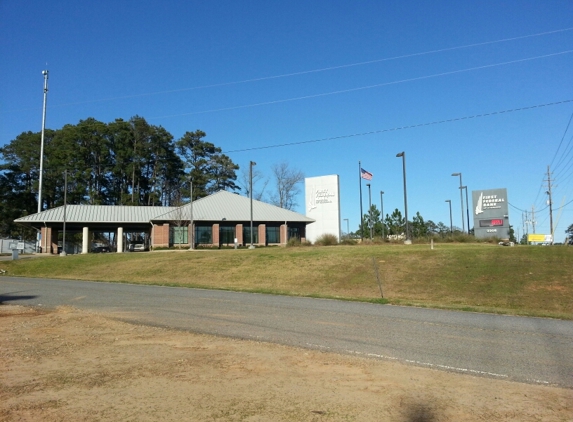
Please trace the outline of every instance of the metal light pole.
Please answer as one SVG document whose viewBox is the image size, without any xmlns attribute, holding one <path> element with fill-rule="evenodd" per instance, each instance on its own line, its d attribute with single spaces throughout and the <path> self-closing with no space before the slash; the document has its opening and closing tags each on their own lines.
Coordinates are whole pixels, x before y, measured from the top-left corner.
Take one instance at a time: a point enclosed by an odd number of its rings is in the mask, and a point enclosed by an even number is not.
<svg viewBox="0 0 573 422">
<path fill-rule="evenodd" d="M 350 237 L 349 234 L 349 219 L 344 219 L 345 222 L 346 220 L 347 226 L 347 234 L 346 232 L 347 236 L 345 237 L 349 238 Z"/>
<path fill-rule="evenodd" d="M 373 239 L 373 233 L 372 214 L 371 195 L 371 184 L 368 183 L 367 185 L 369 193 L 369 208 L 368 217 L 370 236 L 370 241 L 374 240 Z"/>
<path fill-rule="evenodd" d="M 63 234 L 62 251 L 59 256 L 66 256 L 66 217 L 67 195 L 67 170 L 65 170 L 64 177 L 64 205 L 63 226 Z"/>
<path fill-rule="evenodd" d="M 451 200 L 446 200 L 444 201 L 449 203 L 449 208 L 450 222 L 450 226 L 451 234 L 453 237 L 453 230 L 452 213 Z"/>
<path fill-rule="evenodd" d="M 193 182 L 191 177 L 190 182 L 190 245 L 189 250 L 193 250 L 194 248 L 194 226 L 193 205 Z"/>
<path fill-rule="evenodd" d="M 404 194 L 405 215 L 405 219 L 406 237 L 404 244 L 411 244 L 411 241 L 409 237 L 409 225 L 408 221 L 407 204 L 407 200 L 406 177 L 406 168 L 405 153 L 404 151 L 402 152 L 397 154 L 396 157 L 402 157 L 403 165 L 403 172 Z"/>
<path fill-rule="evenodd" d="M 382 191 L 380 191 L 381 205 L 381 213 L 382 231 L 382 239 L 384 242 L 384 215 L 383 208 L 384 210 L 383 203 L 383 196 L 384 192 Z"/>
<path fill-rule="evenodd" d="M 470 223 L 469 208 L 468 191 L 467 186 L 464 186 L 461 188 L 465 189 L 466 197 L 466 206 L 467 224 L 467 229 L 468 235 L 470 232 Z"/>
<path fill-rule="evenodd" d="M 40 159 L 39 181 L 38 198 L 38 213 L 42 212 L 42 192 L 43 170 L 44 144 L 45 123 L 46 117 L 47 91 L 48 93 L 48 70 L 43 70 L 42 73 L 44 77 L 43 113 L 42 118 L 41 144 Z"/>
<path fill-rule="evenodd" d="M 462 229 L 462 233 L 466 232 L 465 231 L 465 225 L 464 210 L 462 186 L 462 173 L 452 173 L 452 176 L 457 177 L 455 176 L 459 176 L 460 182 L 460 190 L 461 210 Z"/>
<path fill-rule="evenodd" d="M 250 189 L 249 187 L 250 193 L 250 244 L 249 249 L 253 249 L 255 248 L 253 244 L 253 166 L 256 165 L 256 162 L 250 161 L 250 170 L 249 174 L 250 180 Z"/>
<path fill-rule="evenodd" d="M 360 218 L 359 222 L 360 226 L 360 233 L 361 243 L 363 240 L 363 228 L 364 230 L 363 223 L 363 215 L 362 194 L 362 176 L 361 169 L 362 171 L 361 165 L 361 161 L 359 161 L 359 183 L 360 203 Z"/>
</svg>

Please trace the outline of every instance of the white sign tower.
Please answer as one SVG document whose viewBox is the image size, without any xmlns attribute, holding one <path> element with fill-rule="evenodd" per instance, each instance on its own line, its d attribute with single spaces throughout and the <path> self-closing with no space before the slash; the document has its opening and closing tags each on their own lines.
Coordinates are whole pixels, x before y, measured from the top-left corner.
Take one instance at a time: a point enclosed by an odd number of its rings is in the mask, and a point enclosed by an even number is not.
<svg viewBox="0 0 573 422">
<path fill-rule="evenodd" d="M 331 234 L 336 236 L 339 242 L 341 237 L 340 203 L 339 186 L 339 175 L 329 175 L 325 176 L 311 177 L 305 179 L 305 202 L 306 216 L 316 221 L 306 226 L 306 239 L 311 242 L 315 242 L 319 237 L 325 234 Z"/>
</svg>

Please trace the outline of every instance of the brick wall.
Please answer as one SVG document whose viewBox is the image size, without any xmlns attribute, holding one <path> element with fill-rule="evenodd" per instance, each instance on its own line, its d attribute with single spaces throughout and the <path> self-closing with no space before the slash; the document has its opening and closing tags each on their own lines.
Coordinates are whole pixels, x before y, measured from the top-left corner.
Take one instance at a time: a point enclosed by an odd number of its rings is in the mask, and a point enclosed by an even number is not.
<svg viewBox="0 0 573 422">
<path fill-rule="evenodd" d="M 243 224 L 237 224 L 235 230 L 237 241 L 239 245 L 244 245 L 243 238 Z"/>
<path fill-rule="evenodd" d="M 170 226 L 167 222 L 162 224 L 153 225 L 152 232 L 152 247 L 169 247 L 169 236 Z"/>
<path fill-rule="evenodd" d="M 220 239 L 219 236 L 220 233 L 219 232 L 220 225 L 218 223 L 214 223 L 212 227 L 212 244 L 215 246 L 219 246 Z"/>
<path fill-rule="evenodd" d="M 258 229 L 258 238 L 259 242 L 257 243 L 260 245 L 266 245 L 266 225 L 264 224 L 259 224 Z"/>
</svg>

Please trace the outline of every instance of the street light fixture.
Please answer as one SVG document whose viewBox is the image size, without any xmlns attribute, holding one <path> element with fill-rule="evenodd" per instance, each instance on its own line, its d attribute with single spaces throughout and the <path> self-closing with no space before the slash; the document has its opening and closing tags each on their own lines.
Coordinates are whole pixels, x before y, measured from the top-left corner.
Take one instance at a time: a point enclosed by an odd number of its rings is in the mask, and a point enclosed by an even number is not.
<svg viewBox="0 0 573 422">
<path fill-rule="evenodd" d="M 250 244 L 249 249 L 255 249 L 255 248 L 253 244 L 253 166 L 256 165 L 256 162 L 250 161 L 250 189 L 249 187 L 250 193 Z"/>
<path fill-rule="evenodd" d="M 369 184 L 365 184 L 368 186 L 369 194 L 369 204 L 368 217 L 368 221 L 370 236 L 370 241 L 374 240 L 373 239 L 373 229 L 372 214 L 371 195 L 371 184 L 367 183 Z"/>
<path fill-rule="evenodd" d="M 402 157 L 403 167 L 403 173 L 404 195 L 405 217 L 406 238 L 404 243 L 406 244 L 410 244 L 412 243 L 410 239 L 409 232 L 409 228 L 407 208 L 407 200 L 406 177 L 406 160 L 405 153 L 404 151 L 402 152 L 397 154 L 396 157 Z"/>
<path fill-rule="evenodd" d="M 452 173 L 452 176 L 456 177 L 459 176 L 460 182 L 460 190 L 461 210 L 462 229 L 462 233 L 466 232 L 465 231 L 465 227 L 464 208 L 463 198 L 462 185 L 462 173 Z"/>
<path fill-rule="evenodd" d="M 449 203 L 449 208 L 450 222 L 450 226 L 451 236 L 453 236 L 453 230 L 452 213 L 451 200 L 446 200 L 444 201 Z"/>
<path fill-rule="evenodd" d="M 383 208 L 384 210 L 383 203 L 383 196 L 384 192 L 382 191 L 380 191 L 381 205 L 381 213 L 382 231 L 382 241 L 384 241 L 384 215 Z"/>
</svg>

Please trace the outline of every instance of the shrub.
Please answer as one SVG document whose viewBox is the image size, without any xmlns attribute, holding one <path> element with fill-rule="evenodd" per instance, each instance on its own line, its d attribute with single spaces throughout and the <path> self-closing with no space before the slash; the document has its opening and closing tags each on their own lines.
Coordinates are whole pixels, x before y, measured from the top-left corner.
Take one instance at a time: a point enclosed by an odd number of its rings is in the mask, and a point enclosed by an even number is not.
<svg viewBox="0 0 573 422">
<path fill-rule="evenodd" d="M 346 239 L 342 239 L 340 243 L 342 245 L 357 245 L 358 241 L 354 239 L 344 238 Z"/>
<path fill-rule="evenodd" d="M 291 238 L 287 243 L 286 247 L 294 247 L 309 246 L 313 245 L 308 241 L 302 241 L 298 238 Z"/>
<path fill-rule="evenodd" d="M 328 246 L 337 245 L 338 243 L 338 237 L 332 234 L 323 234 L 315 241 L 315 245 L 322 246 Z"/>
<path fill-rule="evenodd" d="M 473 235 L 469 235 L 464 233 L 457 233 L 453 235 L 453 240 L 454 242 L 463 243 L 472 243 L 476 241 L 476 239 Z"/>
<path fill-rule="evenodd" d="M 296 247 L 301 246 L 301 242 L 299 238 L 293 237 L 294 238 L 290 238 L 287 243 L 287 247 Z"/>
</svg>

